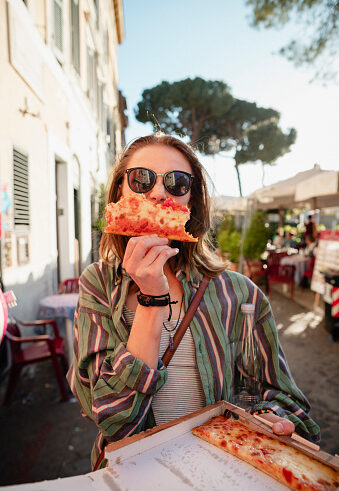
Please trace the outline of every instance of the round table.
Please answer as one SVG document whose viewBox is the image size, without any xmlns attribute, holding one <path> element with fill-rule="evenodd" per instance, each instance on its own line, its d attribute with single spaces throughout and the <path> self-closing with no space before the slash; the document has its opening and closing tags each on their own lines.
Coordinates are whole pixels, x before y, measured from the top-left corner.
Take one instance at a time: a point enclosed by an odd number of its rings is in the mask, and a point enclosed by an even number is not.
<svg viewBox="0 0 339 491">
<path fill-rule="evenodd" d="M 297 254 L 292 254 L 294 255 L 283 257 L 280 261 L 280 265 L 291 265 L 295 266 L 294 281 L 295 283 L 299 285 L 301 281 L 303 275 L 308 269 L 310 262 L 311 258 L 310 257 Z"/>
<path fill-rule="evenodd" d="M 78 299 L 79 293 L 69 293 L 67 294 L 57 294 L 45 297 L 40 300 L 37 317 L 40 319 L 59 319 L 57 318 L 65 319 L 67 354 L 70 363 L 72 359 L 73 333 L 73 326 L 74 314 Z"/>
</svg>

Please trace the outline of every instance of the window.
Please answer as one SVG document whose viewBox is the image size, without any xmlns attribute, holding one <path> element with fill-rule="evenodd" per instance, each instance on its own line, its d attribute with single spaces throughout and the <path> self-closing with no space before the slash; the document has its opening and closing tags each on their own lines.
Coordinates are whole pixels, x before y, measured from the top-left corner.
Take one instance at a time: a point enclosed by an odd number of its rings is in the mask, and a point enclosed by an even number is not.
<svg viewBox="0 0 339 491">
<path fill-rule="evenodd" d="M 17 229 L 25 229 L 29 228 L 30 224 L 29 194 L 28 162 L 28 156 L 14 148 L 13 151 L 13 198 L 14 220 L 14 227 Z"/>
<path fill-rule="evenodd" d="M 106 64 L 108 63 L 109 57 L 109 40 L 107 28 L 104 33 L 104 59 Z"/>
<path fill-rule="evenodd" d="M 76 71 L 80 74 L 80 45 L 79 22 L 79 0 L 71 0 L 70 4 L 71 8 L 71 38 L 72 58 L 72 62 L 74 67 Z"/>
<path fill-rule="evenodd" d="M 87 78 L 88 96 L 93 106 L 94 102 L 94 98 L 95 80 L 95 72 L 94 74 L 95 67 L 94 58 L 94 54 L 93 50 L 89 47 L 87 47 Z"/>
<path fill-rule="evenodd" d="M 62 54 L 63 50 L 63 0 L 53 0 L 53 36 L 54 46 L 59 53 Z"/>
<path fill-rule="evenodd" d="M 96 11 L 96 26 L 98 30 L 100 26 L 100 22 L 99 7 L 99 0 L 94 0 L 95 7 Z"/>
<path fill-rule="evenodd" d="M 99 127 L 102 128 L 103 112 L 103 86 L 101 82 L 99 81 L 98 80 L 97 91 L 97 119 Z"/>
</svg>

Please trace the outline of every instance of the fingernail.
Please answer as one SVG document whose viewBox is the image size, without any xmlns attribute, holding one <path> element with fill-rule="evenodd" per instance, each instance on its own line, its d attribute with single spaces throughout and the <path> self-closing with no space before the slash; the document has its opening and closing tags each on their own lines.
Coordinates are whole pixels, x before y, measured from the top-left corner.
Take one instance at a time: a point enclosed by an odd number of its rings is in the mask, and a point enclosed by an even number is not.
<svg viewBox="0 0 339 491">
<path fill-rule="evenodd" d="M 283 425 L 281 423 L 277 423 L 275 426 L 275 432 L 279 433 L 283 432 Z"/>
<path fill-rule="evenodd" d="M 179 249 L 177 248 L 174 249 L 176 253 L 179 253 Z"/>
</svg>

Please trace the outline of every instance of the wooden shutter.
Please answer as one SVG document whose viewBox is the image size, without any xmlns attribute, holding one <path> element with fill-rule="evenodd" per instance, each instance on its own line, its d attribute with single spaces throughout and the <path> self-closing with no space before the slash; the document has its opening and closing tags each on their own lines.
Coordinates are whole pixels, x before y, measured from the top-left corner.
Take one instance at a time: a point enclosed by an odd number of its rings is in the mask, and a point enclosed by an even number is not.
<svg viewBox="0 0 339 491">
<path fill-rule="evenodd" d="M 54 45 L 62 54 L 63 50 L 63 0 L 53 0 L 53 17 Z"/>
<path fill-rule="evenodd" d="M 80 45 L 79 22 L 79 4 L 78 0 L 71 0 L 71 33 L 72 55 L 72 62 L 75 69 L 80 75 Z"/>
<path fill-rule="evenodd" d="M 13 151 L 13 197 L 14 219 L 14 227 L 20 229 L 25 228 L 25 229 L 29 228 L 30 224 L 29 190 L 28 156 L 14 148 Z"/>
<path fill-rule="evenodd" d="M 94 72 L 95 68 L 94 57 L 94 53 L 90 47 L 87 47 L 87 77 L 88 95 L 90 100 L 93 105 L 94 103 L 94 88 L 95 90 L 94 81 L 95 76 Z"/>
</svg>

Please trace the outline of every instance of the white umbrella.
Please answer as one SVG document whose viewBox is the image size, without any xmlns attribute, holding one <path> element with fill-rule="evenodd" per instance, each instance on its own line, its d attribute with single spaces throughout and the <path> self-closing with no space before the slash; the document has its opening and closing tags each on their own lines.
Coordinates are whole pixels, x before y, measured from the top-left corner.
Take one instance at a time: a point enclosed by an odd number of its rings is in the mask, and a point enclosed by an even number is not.
<svg viewBox="0 0 339 491">
<path fill-rule="evenodd" d="M 313 168 L 306 171 L 300 172 L 294 176 L 285 180 L 283 180 L 269 186 L 266 186 L 253 192 L 250 197 L 256 200 L 258 208 L 265 209 L 281 208 L 282 209 L 290 208 L 299 205 L 295 198 L 297 186 L 301 186 L 309 179 L 318 177 L 327 171 L 322 170 L 318 164 L 315 164 Z"/>
<path fill-rule="evenodd" d="M 295 200 L 304 204 L 310 203 L 313 208 L 318 208 L 339 206 L 339 171 L 324 171 L 321 175 L 311 177 L 296 187 Z"/>
</svg>

